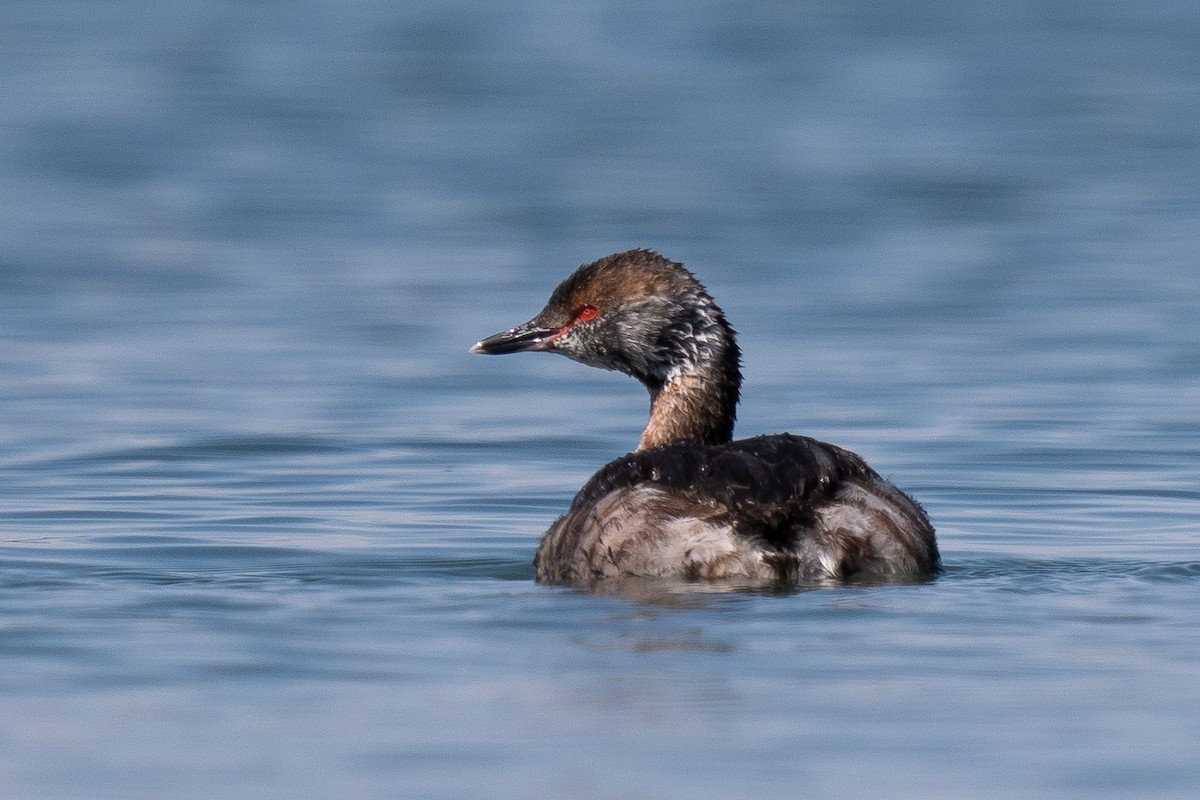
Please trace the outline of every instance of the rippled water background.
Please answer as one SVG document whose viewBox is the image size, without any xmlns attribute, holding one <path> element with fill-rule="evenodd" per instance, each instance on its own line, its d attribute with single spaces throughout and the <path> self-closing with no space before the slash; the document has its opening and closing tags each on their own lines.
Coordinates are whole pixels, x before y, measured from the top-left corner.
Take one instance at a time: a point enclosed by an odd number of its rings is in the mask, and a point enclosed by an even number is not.
<svg viewBox="0 0 1200 800">
<path fill-rule="evenodd" d="M 999 4 L 408 2 L 221 3 L 50 2 L 0 6 L 0 647 L 0 794 L 13 798 L 1194 797 L 1200 780 L 1200 6 L 1189 2 Z M 640 600 L 535 586 L 529 561 L 539 534 L 596 466 L 634 446 L 646 411 L 646 393 L 629 379 L 548 357 L 472 358 L 469 344 L 535 313 L 554 284 L 579 263 L 627 246 L 652 246 L 698 271 L 742 334 L 747 380 L 739 432 L 800 431 L 852 447 L 924 502 L 939 529 L 947 571 L 931 584 Z"/>
</svg>

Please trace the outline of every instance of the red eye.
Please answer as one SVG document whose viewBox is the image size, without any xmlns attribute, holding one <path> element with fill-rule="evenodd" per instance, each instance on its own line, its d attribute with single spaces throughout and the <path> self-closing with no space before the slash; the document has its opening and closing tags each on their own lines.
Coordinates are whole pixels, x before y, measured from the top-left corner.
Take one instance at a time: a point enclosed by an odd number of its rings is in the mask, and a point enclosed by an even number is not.
<svg viewBox="0 0 1200 800">
<path fill-rule="evenodd" d="M 596 307 L 589 304 L 584 304 L 575 312 L 575 320 L 582 322 L 586 322 L 594 319 L 598 316 L 599 311 Z"/>
</svg>

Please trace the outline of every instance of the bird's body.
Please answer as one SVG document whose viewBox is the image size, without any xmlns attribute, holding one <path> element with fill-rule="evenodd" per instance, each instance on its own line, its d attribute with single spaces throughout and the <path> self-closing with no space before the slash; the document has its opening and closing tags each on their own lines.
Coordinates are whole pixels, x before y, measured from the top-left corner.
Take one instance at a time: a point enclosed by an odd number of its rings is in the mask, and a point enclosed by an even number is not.
<svg viewBox="0 0 1200 800">
<path fill-rule="evenodd" d="M 849 451 L 805 437 L 781 434 L 731 441 L 741 380 L 736 335 L 702 285 L 682 266 L 650 251 L 634 249 L 583 266 L 556 288 L 543 312 L 527 323 L 478 342 L 471 351 L 494 354 L 532 350 L 559 352 L 587 364 L 621 371 L 638 378 L 651 392 L 651 416 L 636 451 L 606 464 L 576 495 L 567 513 L 554 522 L 541 541 L 534 561 L 540 582 L 586 585 L 629 577 L 733 580 L 755 584 L 842 579 L 854 576 L 919 577 L 938 570 L 939 560 L 934 531 L 921 507 Z"/>
</svg>

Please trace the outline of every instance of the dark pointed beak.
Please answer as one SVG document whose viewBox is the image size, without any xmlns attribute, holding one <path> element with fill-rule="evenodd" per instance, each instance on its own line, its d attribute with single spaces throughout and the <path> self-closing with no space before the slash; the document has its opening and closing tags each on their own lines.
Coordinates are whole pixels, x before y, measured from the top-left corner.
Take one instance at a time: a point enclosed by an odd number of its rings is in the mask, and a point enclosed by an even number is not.
<svg viewBox="0 0 1200 800">
<path fill-rule="evenodd" d="M 470 348 L 470 353 L 496 355 L 543 349 L 544 343 L 556 334 L 558 330 L 535 325 L 530 322 L 490 336 L 478 342 Z"/>
</svg>

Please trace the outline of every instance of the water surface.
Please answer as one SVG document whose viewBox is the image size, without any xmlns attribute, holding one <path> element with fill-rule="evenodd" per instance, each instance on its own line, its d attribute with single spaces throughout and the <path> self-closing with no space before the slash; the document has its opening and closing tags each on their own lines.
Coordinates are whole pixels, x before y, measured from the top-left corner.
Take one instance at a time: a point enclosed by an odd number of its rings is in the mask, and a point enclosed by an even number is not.
<svg viewBox="0 0 1200 800">
<path fill-rule="evenodd" d="M 304 5 L 9 2 L 0 12 L 4 214 L 0 232 L 0 787 L 7 798 L 378 797 L 1193 797 L 1200 782 L 1200 553 L 1200 280 L 1200 12 L 1190 3 L 891 6 L 860 10 L 853 4 L 310 3 Z M 946 571 L 931 583 L 752 593 L 677 592 L 651 600 L 536 586 L 530 562 L 538 537 L 592 470 L 636 444 L 648 398 L 632 380 L 550 357 L 472 358 L 469 344 L 535 314 L 554 284 L 580 263 L 631 246 L 652 246 L 696 270 L 741 333 L 746 375 L 740 434 L 793 430 L 853 448 L 924 503 L 938 528 Z"/>
</svg>

